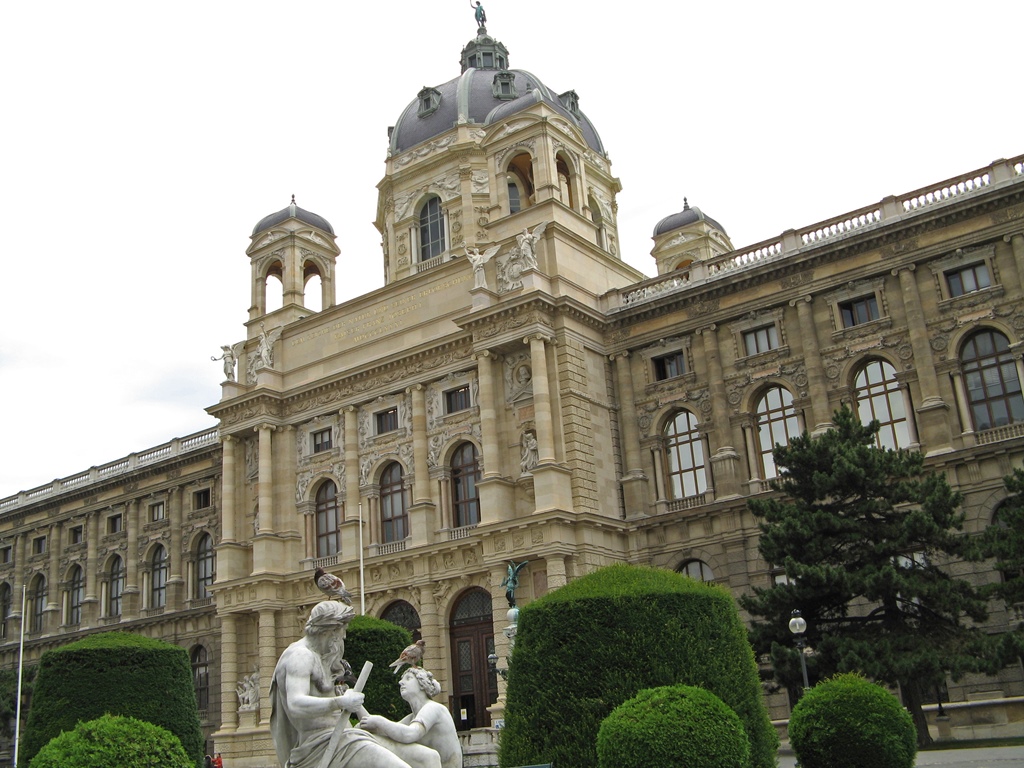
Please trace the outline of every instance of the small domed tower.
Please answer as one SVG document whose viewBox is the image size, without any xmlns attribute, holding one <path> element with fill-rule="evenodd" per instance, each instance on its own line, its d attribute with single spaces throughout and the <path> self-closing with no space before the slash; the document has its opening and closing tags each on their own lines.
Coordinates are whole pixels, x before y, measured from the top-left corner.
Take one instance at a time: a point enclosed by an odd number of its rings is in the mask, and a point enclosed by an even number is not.
<svg viewBox="0 0 1024 768">
<path fill-rule="evenodd" d="M 658 275 L 666 274 L 679 270 L 688 270 L 691 264 L 703 262 L 733 250 L 733 246 L 722 225 L 696 207 L 690 207 L 685 197 L 683 210 L 663 218 L 655 227 L 653 237 L 655 244 L 650 254 L 656 259 Z"/>
<path fill-rule="evenodd" d="M 544 274 L 569 276 L 599 293 L 608 288 L 580 255 L 584 251 L 619 270 L 622 265 L 619 255 L 615 197 L 622 187 L 611 173 L 610 162 L 597 131 L 581 109 L 576 91 L 555 92 L 529 71 L 510 68 L 508 49 L 481 26 L 461 52 L 461 75 L 445 83 L 422 88 L 389 131 L 389 149 L 385 176 L 380 183 L 376 224 L 383 237 L 385 280 L 389 283 L 415 275 L 466 254 L 466 248 L 514 245 L 516 236 L 545 222 L 543 241 L 537 249 L 537 269 Z M 500 268 L 500 256 L 487 270 L 498 269 L 491 283 L 499 293 L 516 288 Z M 571 241 L 574 248 L 558 250 L 554 243 Z"/>
<path fill-rule="evenodd" d="M 293 196 L 290 205 L 261 219 L 254 227 L 251 237 L 251 243 L 246 252 L 251 262 L 251 280 L 252 302 L 249 312 L 250 337 L 254 334 L 255 322 L 270 314 L 274 315 L 274 325 L 282 325 L 318 310 L 307 306 L 305 291 L 308 282 L 316 276 L 320 281 L 320 309 L 325 309 L 335 304 L 335 275 L 336 261 L 339 251 L 335 243 L 335 233 L 330 223 L 321 216 L 298 207 Z M 281 308 L 268 313 L 268 279 L 281 281 Z"/>
</svg>

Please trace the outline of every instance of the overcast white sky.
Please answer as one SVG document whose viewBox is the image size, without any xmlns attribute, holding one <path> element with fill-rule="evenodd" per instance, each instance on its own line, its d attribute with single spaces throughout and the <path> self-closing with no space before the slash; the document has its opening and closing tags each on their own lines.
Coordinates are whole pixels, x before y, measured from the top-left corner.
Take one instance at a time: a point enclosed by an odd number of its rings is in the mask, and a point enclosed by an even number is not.
<svg viewBox="0 0 1024 768">
<path fill-rule="evenodd" d="M 374 188 L 384 171 L 388 127 L 420 89 L 457 76 L 460 49 L 476 32 L 468 0 L 392 0 L 386 3 L 247 0 L 161 3 L 35 0 L 2 3 L 0 212 L 6 288 L 0 300 L 0 390 L 5 408 L 0 434 L 0 498 L 214 425 L 203 409 L 220 397 L 219 345 L 242 340 L 249 299 L 248 237 L 255 222 L 297 197 L 298 205 L 327 217 L 339 234 L 340 302 L 383 284 Z M 650 234 L 658 219 L 682 208 L 683 196 L 726 226 L 736 248 L 1024 152 L 1024 103 L 1020 96 L 1022 2 L 705 2 L 587 3 L 487 0 L 488 31 L 508 46 L 512 66 L 531 71 L 557 92 L 573 89 L 600 133 L 625 190 L 618 197 L 621 250 L 627 262 L 653 275 Z"/>
</svg>

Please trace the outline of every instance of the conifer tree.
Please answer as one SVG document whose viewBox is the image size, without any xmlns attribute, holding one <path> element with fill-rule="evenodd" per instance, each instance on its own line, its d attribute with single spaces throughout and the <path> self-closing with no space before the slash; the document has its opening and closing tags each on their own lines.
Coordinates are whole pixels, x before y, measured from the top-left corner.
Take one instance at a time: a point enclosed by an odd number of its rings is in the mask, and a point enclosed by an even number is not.
<svg viewBox="0 0 1024 768">
<path fill-rule="evenodd" d="M 1003 480 L 1010 496 L 997 509 L 995 521 L 982 535 L 982 545 L 984 555 L 995 559 L 994 567 L 1004 575 L 999 582 L 989 586 L 988 593 L 1001 598 L 1008 606 L 1024 603 L 1024 470 L 1018 468 Z"/>
<path fill-rule="evenodd" d="M 806 640 L 814 655 L 808 660 L 817 679 L 839 672 L 858 671 L 885 684 L 898 685 L 913 717 L 921 746 L 930 742 L 922 707 L 923 694 L 943 682 L 948 675 L 955 679 L 970 671 L 995 672 L 1002 662 L 999 639 L 988 637 L 977 625 L 986 619 L 986 600 L 968 581 L 950 576 L 945 566 L 952 560 L 977 559 L 978 547 L 962 530 L 964 514 L 959 511 L 961 496 L 952 490 L 943 474 L 925 471 L 921 453 L 878 448 L 876 442 L 877 422 L 865 427 L 847 407 L 834 414 L 834 427 L 813 439 L 806 434 L 774 449 L 774 458 L 782 473 L 771 485 L 778 495 L 749 501 L 750 510 L 761 519 L 759 551 L 768 563 L 785 569 L 786 580 L 770 588 L 756 588 L 740 602 L 755 618 L 750 637 L 757 653 L 771 652 L 779 680 L 792 684 L 799 666 L 788 624 L 793 609 L 799 609 L 807 622 Z"/>
</svg>

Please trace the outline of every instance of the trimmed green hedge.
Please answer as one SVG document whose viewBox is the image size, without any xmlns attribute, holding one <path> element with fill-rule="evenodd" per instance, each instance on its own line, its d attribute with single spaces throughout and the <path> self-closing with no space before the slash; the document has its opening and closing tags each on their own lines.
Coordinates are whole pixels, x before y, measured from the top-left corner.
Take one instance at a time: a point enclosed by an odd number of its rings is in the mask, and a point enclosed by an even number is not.
<svg viewBox="0 0 1024 768">
<path fill-rule="evenodd" d="M 195 762 L 185 751 L 177 737 L 167 730 L 147 722 L 128 717 L 105 715 L 91 721 L 79 723 L 73 730 L 62 733 L 45 745 L 31 761 L 30 768 L 109 768 L 116 766 L 135 768 L 194 768 Z"/>
<path fill-rule="evenodd" d="M 911 715 L 888 691 L 857 674 L 845 673 L 822 682 L 807 692 L 793 709 L 789 724 L 789 739 L 802 768 L 914 768 L 917 747 L 916 731 Z"/>
<path fill-rule="evenodd" d="M 345 658 L 352 666 L 354 676 L 358 677 L 364 662 L 370 660 L 374 666 L 364 690 L 366 700 L 364 705 L 369 712 L 397 721 L 409 714 L 411 708 L 401 697 L 399 690 L 399 679 L 389 666 L 412 641 L 411 633 L 406 629 L 386 621 L 371 616 L 357 615 L 349 623 L 345 645 Z"/>
<path fill-rule="evenodd" d="M 47 652 L 41 657 L 18 764 L 24 767 L 54 737 L 65 731 L 70 731 L 81 721 L 89 721 L 108 713 L 132 717 L 164 727 L 176 736 L 195 766 L 202 765 L 203 744 L 189 658 L 185 649 L 162 641 L 117 631 L 94 634 L 74 643 Z"/>
<path fill-rule="evenodd" d="M 591 573 L 525 606 L 521 611 L 515 648 L 511 659 L 504 728 L 500 744 L 500 765 L 504 767 L 552 762 L 560 768 L 592 768 L 597 764 L 596 741 L 600 724 L 614 708 L 643 689 L 684 684 L 709 689 L 737 713 L 749 739 L 751 768 L 775 768 L 778 740 L 764 704 L 756 663 L 732 596 L 724 587 L 699 582 L 668 570 L 615 564 Z"/>
<path fill-rule="evenodd" d="M 710 692 L 700 688 L 680 685 L 645 690 L 616 708 L 601 724 L 597 739 L 598 768 L 664 768 L 671 766 L 690 768 L 733 768 L 749 764 L 750 748 L 746 734 L 736 713 Z"/>
</svg>

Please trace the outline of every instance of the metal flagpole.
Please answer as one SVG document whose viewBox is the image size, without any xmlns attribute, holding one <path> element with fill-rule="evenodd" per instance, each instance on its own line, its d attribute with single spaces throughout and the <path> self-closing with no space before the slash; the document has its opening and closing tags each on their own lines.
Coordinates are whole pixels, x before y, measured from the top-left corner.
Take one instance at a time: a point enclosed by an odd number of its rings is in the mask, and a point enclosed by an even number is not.
<svg viewBox="0 0 1024 768">
<path fill-rule="evenodd" d="M 23 677 L 23 657 L 25 630 L 24 628 L 25 622 L 26 594 L 27 586 L 23 584 L 23 594 L 21 610 L 21 621 L 19 647 L 18 678 L 16 707 L 15 728 L 13 754 L 13 765 L 17 767 L 21 716 L 22 691 Z"/>
<path fill-rule="evenodd" d="M 359 567 L 360 589 L 360 613 L 365 615 L 365 585 L 364 556 L 363 533 L 363 525 L 362 504 L 358 504 L 359 522 Z"/>
</svg>

